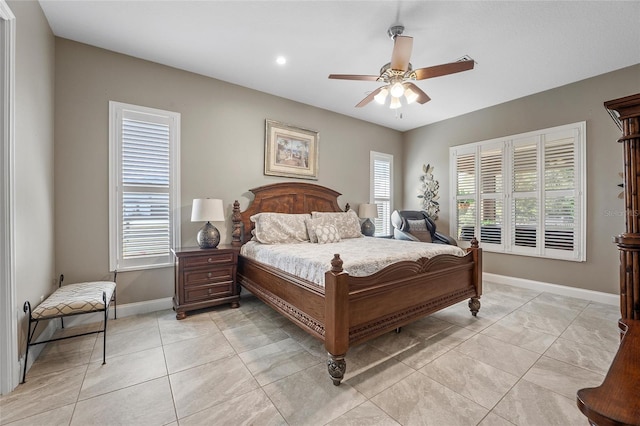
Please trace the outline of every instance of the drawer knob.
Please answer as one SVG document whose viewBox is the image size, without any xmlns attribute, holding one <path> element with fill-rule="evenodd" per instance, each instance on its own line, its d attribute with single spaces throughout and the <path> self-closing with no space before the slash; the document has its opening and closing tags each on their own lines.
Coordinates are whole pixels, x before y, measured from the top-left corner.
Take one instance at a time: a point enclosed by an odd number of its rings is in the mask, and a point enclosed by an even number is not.
<svg viewBox="0 0 640 426">
<path fill-rule="evenodd" d="M 210 271 L 208 274 L 208 278 L 211 278 L 212 277 L 212 273 Z"/>
<path fill-rule="evenodd" d="M 210 256 L 207 261 L 208 263 L 212 263 L 213 261 L 213 260 Z"/>
</svg>

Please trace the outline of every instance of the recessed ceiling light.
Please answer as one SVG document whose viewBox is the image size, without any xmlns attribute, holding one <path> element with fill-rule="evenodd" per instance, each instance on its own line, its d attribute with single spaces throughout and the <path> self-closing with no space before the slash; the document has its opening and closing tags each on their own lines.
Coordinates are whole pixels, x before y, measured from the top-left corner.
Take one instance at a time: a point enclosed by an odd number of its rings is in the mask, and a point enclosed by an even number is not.
<svg viewBox="0 0 640 426">
<path fill-rule="evenodd" d="M 277 64 L 282 65 L 286 64 L 286 58 L 283 56 L 278 56 L 276 60 Z"/>
</svg>

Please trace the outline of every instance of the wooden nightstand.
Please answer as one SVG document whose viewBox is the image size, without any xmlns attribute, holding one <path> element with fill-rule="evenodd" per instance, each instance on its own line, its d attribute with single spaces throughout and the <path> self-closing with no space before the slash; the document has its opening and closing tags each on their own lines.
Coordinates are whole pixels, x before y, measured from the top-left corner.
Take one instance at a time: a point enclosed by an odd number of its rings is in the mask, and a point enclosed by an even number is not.
<svg viewBox="0 0 640 426">
<path fill-rule="evenodd" d="M 174 309 L 178 320 L 186 318 L 186 311 L 196 310 L 221 304 L 230 303 L 232 308 L 238 308 L 240 299 L 236 277 L 238 249 L 229 245 L 220 245 L 214 249 L 202 249 L 198 247 L 178 248 L 172 249 L 175 259 L 175 294 L 173 300 Z"/>
</svg>

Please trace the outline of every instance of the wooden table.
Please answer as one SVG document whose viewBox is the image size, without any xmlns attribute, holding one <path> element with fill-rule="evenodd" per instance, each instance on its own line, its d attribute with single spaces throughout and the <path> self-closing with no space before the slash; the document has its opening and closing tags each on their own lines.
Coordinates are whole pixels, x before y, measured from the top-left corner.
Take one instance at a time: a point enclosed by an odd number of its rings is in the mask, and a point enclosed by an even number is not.
<svg viewBox="0 0 640 426">
<path fill-rule="evenodd" d="M 621 330 L 624 334 L 617 353 L 601 386 L 593 388 L 580 389 L 577 394 L 577 405 L 592 425 L 604 426 L 615 425 L 640 425 L 640 320 L 626 319 L 620 319 L 619 324 Z"/>
</svg>

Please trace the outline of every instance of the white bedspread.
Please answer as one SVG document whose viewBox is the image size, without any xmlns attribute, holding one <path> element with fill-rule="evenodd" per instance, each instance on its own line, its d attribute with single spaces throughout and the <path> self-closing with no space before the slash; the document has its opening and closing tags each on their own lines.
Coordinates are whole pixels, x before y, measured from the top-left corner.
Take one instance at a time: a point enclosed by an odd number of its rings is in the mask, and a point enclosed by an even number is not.
<svg viewBox="0 0 640 426">
<path fill-rule="evenodd" d="M 352 276 L 367 276 L 373 274 L 394 263 L 405 260 L 410 260 L 414 261 L 420 258 L 429 258 L 442 254 L 450 254 L 458 256 L 465 256 L 465 251 L 459 247 L 441 244 L 425 243 L 391 239 L 367 237 L 361 238 L 346 239 L 337 243 L 325 244 L 317 244 L 308 242 L 287 244 L 264 244 L 254 241 L 250 241 L 243 245 L 240 253 L 244 256 L 280 269 L 324 287 L 324 275 L 331 268 L 331 264 L 334 254 L 338 253 L 343 261 L 343 269 Z"/>
</svg>

